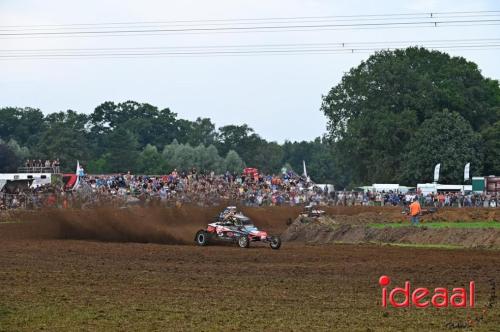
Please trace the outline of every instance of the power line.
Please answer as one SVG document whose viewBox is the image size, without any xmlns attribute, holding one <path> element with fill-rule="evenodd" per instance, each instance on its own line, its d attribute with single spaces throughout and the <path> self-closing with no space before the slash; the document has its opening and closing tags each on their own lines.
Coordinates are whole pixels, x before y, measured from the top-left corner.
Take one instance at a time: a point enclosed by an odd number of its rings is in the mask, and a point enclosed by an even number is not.
<svg viewBox="0 0 500 332">
<path fill-rule="evenodd" d="M 268 53 L 264 54 L 260 53 L 254 54 L 200 54 L 174 55 L 151 55 L 143 56 L 139 55 L 121 56 L 103 56 L 85 57 L 84 60 L 95 59 L 109 60 L 132 59 L 157 58 L 206 58 L 229 57 L 245 57 L 268 56 L 293 56 L 316 55 L 340 55 L 363 54 L 372 54 L 375 50 L 352 50 L 354 51 L 337 52 L 333 51 L 325 52 L 298 52 L 282 54 L 276 53 Z M 0 62 L 11 61 L 11 60 L 18 61 L 47 60 L 72 60 L 77 61 L 83 59 L 76 57 L 45 57 L 41 56 L 36 58 L 20 58 L 10 59 L 0 58 Z M 464 48 L 459 51 L 498 51 L 500 48 L 480 49 L 468 48 Z M 440 50 L 436 48 L 435 50 Z"/>
<path fill-rule="evenodd" d="M 316 31 L 334 30 L 432 28 L 441 27 L 494 26 L 500 25 L 500 11 L 452 11 L 448 12 L 354 15 L 310 16 L 206 20 L 146 21 L 36 25 L 0 26 L 0 39 L 99 37 L 147 36 L 169 34 L 187 34 L 250 33 Z M 195 56 L 230 56 L 298 54 L 318 54 L 355 53 L 388 50 L 415 45 L 438 49 L 442 48 L 468 50 L 497 50 L 500 38 L 483 38 L 481 39 L 457 39 L 409 41 L 374 41 L 314 43 L 215 45 L 185 46 L 73 48 L 33 49 L 0 49 L 0 59 L 21 59 L 103 57 L 110 58 L 114 57 Z M 152 28 L 155 24 L 175 24 L 184 28 L 160 27 Z M 489 19 L 471 19 L 475 17 L 486 17 Z"/>
<path fill-rule="evenodd" d="M 12 32 L 35 31 L 79 30 L 96 29 L 137 28 L 147 28 L 169 26 L 169 27 L 204 26 L 245 25 L 250 25 L 250 21 L 232 21 L 217 23 L 193 23 L 195 22 L 182 23 L 182 21 L 154 21 L 152 22 L 106 23 L 98 24 L 51 25 L 43 26 L 0 26 L 0 31 Z M 293 24 L 336 22 L 352 22 L 360 21 L 360 19 L 348 18 L 350 19 L 332 19 L 328 17 L 309 18 L 308 19 L 290 18 L 282 20 L 252 22 L 252 24 L 276 24 L 295 23 Z M 404 20 L 429 19 L 433 17 L 423 16 L 407 17 L 366 18 L 362 19 L 363 22 L 370 21 Z M 444 16 L 445 19 L 458 18 L 499 17 L 500 13 L 495 14 L 459 15 Z M 434 19 L 440 18 L 433 16 Z"/>
<path fill-rule="evenodd" d="M 460 11 L 438 12 L 399 13 L 379 14 L 340 15 L 316 16 L 275 17 L 259 18 L 214 19 L 196 20 L 181 20 L 159 21 L 136 21 L 114 22 L 90 23 L 47 24 L 27 25 L 0 25 L 0 28 L 26 28 L 49 27 L 63 27 L 113 25 L 125 25 L 148 24 L 167 24 L 190 23 L 210 24 L 215 23 L 222 22 L 226 23 L 247 21 L 248 22 L 273 21 L 324 19 L 335 19 L 340 20 L 345 19 L 349 20 L 358 19 L 379 19 L 377 20 L 401 17 L 404 18 L 411 18 L 412 16 L 416 18 L 436 18 L 440 17 L 487 16 L 493 16 L 500 15 L 500 10 L 492 10 L 488 11 Z"/>
<path fill-rule="evenodd" d="M 436 27 L 439 25 L 456 24 L 493 23 L 500 23 L 500 19 L 489 19 L 487 20 L 464 20 L 436 21 L 397 22 L 379 23 L 366 23 L 344 24 L 321 24 L 299 25 L 278 25 L 256 26 L 234 27 L 205 27 L 169 29 L 145 29 L 103 30 L 83 31 L 31 32 L 16 32 L 0 33 L 0 36 L 6 37 L 19 36 L 41 36 L 64 35 L 68 36 L 75 35 L 86 35 L 134 33 L 151 33 L 158 32 L 165 33 L 188 32 L 203 32 L 232 31 L 270 30 L 305 29 L 330 28 L 368 27 L 373 28 L 397 26 L 411 26 L 432 25 Z"/>
<path fill-rule="evenodd" d="M 62 58 L 116 58 L 139 57 L 176 57 L 199 56 L 207 56 L 264 55 L 286 55 L 293 54 L 297 55 L 308 54 L 339 54 L 358 53 L 394 50 L 396 48 L 371 48 L 367 47 L 347 48 L 334 47 L 326 48 L 312 48 L 267 49 L 228 50 L 212 50 L 190 51 L 150 52 L 132 52 L 82 53 L 48 53 L 20 54 L 14 54 L 0 55 L 1 60 L 39 59 Z M 474 44 L 452 45 L 437 45 L 432 47 L 432 49 L 443 49 L 482 50 L 496 50 L 500 47 L 500 43 L 495 44 Z"/>
<path fill-rule="evenodd" d="M 336 42 L 316 43 L 275 43 L 261 44 L 207 45 L 173 46 L 141 47 L 111 47 L 89 48 L 67 48 L 23 49 L 0 49 L 0 53 L 25 52 L 73 52 L 96 51 L 120 51 L 143 50 L 187 49 L 227 49 L 250 48 L 284 48 L 307 47 L 328 47 L 335 46 L 345 48 L 349 48 L 353 46 L 365 45 L 430 45 L 438 43 L 442 45 L 462 43 L 470 43 L 500 42 L 500 38 L 481 38 L 477 39 L 452 39 L 430 40 L 410 40 L 388 41 L 360 41 L 344 42 L 340 41 Z"/>
<path fill-rule="evenodd" d="M 269 33 L 292 32 L 304 32 L 350 30 L 372 30 L 374 27 L 356 27 L 340 28 L 319 28 L 297 29 L 267 30 L 223 31 L 212 31 L 208 32 L 204 31 L 182 31 L 169 33 L 166 35 L 197 35 L 209 33 L 212 34 L 251 33 Z M 16 40 L 29 39 L 64 38 L 62 39 L 71 38 L 121 37 L 142 36 L 140 37 L 149 36 L 161 36 L 166 34 L 159 32 L 157 33 L 139 33 L 107 34 L 91 35 L 93 34 L 85 35 L 52 35 L 46 36 L 42 35 L 36 36 L 0 36 L 0 39 L 10 39 L 15 38 Z M 429 25 L 412 26 L 411 28 L 424 28 L 429 29 L 457 27 L 463 28 L 468 27 L 491 26 L 496 26 L 500 25 L 500 21 L 495 23 L 455 24 L 438 25 L 428 21 Z M 376 29 L 408 29 L 408 26 L 386 26 L 384 27 L 379 27 Z"/>
<path fill-rule="evenodd" d="M 43 36 L 99 34 L 141 34 L 157 32 L 171 33 L 186 32 L 212 32 L 245 30 L 296 29 L 343 28 L 369 27 L 373 28 L 400 25 L 425 25 L 462 24 L 467 23 L 472 24 L 496 23 L 498 19 L 481 20 L 463 19 L 474 17 L 491 17 L 500 15 L 500 11 L 470 11 L 466 12 L 413 13 L 401 14 L 346 15 L 328 16 L 313 16 L 270 18 L 240 19 L 212 20 L 143 21 L 127 22 L 58 24 L 50 25 L 32 25 L 0 26 L 0 36 L 6 37 L 27 36 Z M 170 29 L 161 28 L 151 29 L 158 24 L 162 25 L 169 24 L 195 24 L 195 27 Z M 347 24 L 333 24 L 328 22 L 335 18 L 334 22 L 346 20 L 351 21 L 359 21 L 363 18 L 362 22 Z M 392 20 L 392 22 L 384 22 L 366 23 L 367 20 Z M 233 26 L 238 24 L 249 25 L 251 21 L 254 26 Z M 214 25 L 234 25 L 227 27 L 214 27 Z M 394 19 L 402 19 L 407 20 L 403 22 L 395 22 Z M 463 20 L 449 20 L 457 17 Z M 447 20 L 434 20 L 439 17 Z M 324 24 L 304 24 L 304 23 L 322 23 Z M 293 23 L 293 25 L 284 25 L 284 23 Z M 407 21 L 418 19 L 421 21 Z M 94 29 L 89 32 L 85 29 Z M 140 26 L 136 24 L 149 24 Z M 422 21 L 423 17 L 427 20 Z"/>
</svg>

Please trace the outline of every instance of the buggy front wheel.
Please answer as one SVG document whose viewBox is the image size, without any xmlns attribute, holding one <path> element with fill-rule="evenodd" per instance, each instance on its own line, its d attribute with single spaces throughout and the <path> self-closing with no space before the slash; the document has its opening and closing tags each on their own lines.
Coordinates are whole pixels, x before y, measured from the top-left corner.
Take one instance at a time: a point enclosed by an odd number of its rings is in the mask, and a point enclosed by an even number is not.
<svg viewBox="0 0 500 332">
<path fill-rule="evenodd" d="M 201 230 L 197 232 L 195 238 L 195 242 L 200 246 L 206 246 L 208 243 L 208 235 L 206 231 L 202 230 Z"/>
<path fill-rule="evenodd" d="M 248 248 L 250 243 L 249 238 L 246 236 L 242 236 L 238 238 L 238 243 L 239 247 L 244 248 Z"/>
<path fill-rule="evenodd" d="M 275 250 L 279 249 L 281 246 L 281 238 L 278 236 L 272 236 L 270 240 L 270 247 Z"/>
</svg>

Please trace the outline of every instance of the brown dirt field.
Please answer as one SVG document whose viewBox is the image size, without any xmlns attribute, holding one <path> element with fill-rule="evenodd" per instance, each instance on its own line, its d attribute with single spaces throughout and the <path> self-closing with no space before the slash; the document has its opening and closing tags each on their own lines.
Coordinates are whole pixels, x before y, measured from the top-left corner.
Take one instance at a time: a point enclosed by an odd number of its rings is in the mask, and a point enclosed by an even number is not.
<svg viewBox="0 0 500 332">
<path fill-rule="evenodd" d="M 407 248 L 367 245 L 310 245 L 287 243 L 278 252 L 257 244 L 246 249 L 229 246 L 196 247 L 192 243 L 194 232 L 219 209 L 186 208 L 149 210 L 137 209 L 85 211 L 48 211 L 24 214 L 22 224 L 0 224 L 0 331 L 128 331 L 145 330 L 168 331 L 239 331 L 244 330 L 263 331 L 346 331 L 497 331 L 500 324 L 500 306 L 496 301 L 496 286 L 500 281 L 500 255 L 498 251 L 484 250 L 448 250 Z M 476 281 L 476 309 L 407 309 L 381 308 L 378 278 L 384 274 L 389 275 L 399 287 L 408 279 L 417 287 L 462 287 L 471 280 Z M 278 208 L 274 209 L 245 209 L 245 213 L 254 218 L 258 226 L 280 233 L 286 229 L 286 219 L 296 216 L 297 209 Z M 357 213 L 381 213 L 371 210 L 362 210 Z"/>
<path fill-rule="evenodd" d="M 68 240 L 5 240 L 0 251 L 0 331 L 23 331 L 44 330 L 55 331 L 104 330 L 127 331 L 137 330 L 188 331 L 192 330 L 211 331 L 227 330 L 306 331 L 316 330 L 395 331 L 405 330 L 424 331 L 462 330 L 497 331 L 500 324 L 500 308 L 496 305 L 482 313 L 491 296 L 491 282 L 500 283 L 500 256 L 496 251 L 432 250 L 356 245 L 317 246 L 285 245 L 279 252 L 257 246 L 247 250 L 225 246 L 204 247 L 151 244 L 111 243 Z M 394 284 L 400 285 L 406 280 L 425 287 L 459 287 L 474 279 L 477 284 L 477 309 L 384 309 L 380 307 L 380 289 L 376 281 L 381 274 L 392 276 Z"/>
</svg>

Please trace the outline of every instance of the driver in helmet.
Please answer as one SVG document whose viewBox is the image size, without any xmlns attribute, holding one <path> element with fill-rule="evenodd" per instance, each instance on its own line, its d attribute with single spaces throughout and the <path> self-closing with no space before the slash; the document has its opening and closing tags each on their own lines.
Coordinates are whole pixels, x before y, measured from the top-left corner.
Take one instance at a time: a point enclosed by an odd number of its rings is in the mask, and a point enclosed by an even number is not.
<svg viewBox="0 0 500 332">
<path fill-rule="evenodd" d="M 229 223 L 234 224 L 234 220 L 237 213 L 237 210 L 235 206 L 228 206 L 220 215 L 220 219 L 225 223 Z"/>
<path fill-rule="evenodd" d="M 236 215 L 237 210 L 236 207 L 232 206 L 229 206 L 220 214 L 220 218 L 223 220 L 227 220 L 227 219 L 232 217 L 235 215 Z"/>
</svg>

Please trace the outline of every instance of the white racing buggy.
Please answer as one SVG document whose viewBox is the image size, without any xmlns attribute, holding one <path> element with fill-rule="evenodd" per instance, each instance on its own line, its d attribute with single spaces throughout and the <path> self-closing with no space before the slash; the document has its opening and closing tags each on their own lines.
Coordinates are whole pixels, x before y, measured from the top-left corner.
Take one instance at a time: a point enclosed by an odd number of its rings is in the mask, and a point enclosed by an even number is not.
<svg viewBox="0 0 500 332">
<path fill-rule="evenodd" d="M 315 208 L 313 205 L 309 205 L 305 206 L 303 211 L 299 214 L 299 217 L 316 218 L 323 216 L 326 213 L 324 212 L 326 211 Z"/>
<path fill-rule="evenodd" d="M 281 246 L 281 238 L 278 236 L 270 236 L 267 232 L 259 230 L 254 226 L 252 221 L 247 217 L 240 213 L 235 213 L 235 207 L 229 207 L 212 223 L 208 224 L 207 228 L 199 230 L 195 236 L 195 241 L 198 245 L 203 246 L 216 242 L 222 242 L 237 243 L 240 248 L 248 248 L 251 242 L 259 242 L 268 243 L 272 249 L 279 249 Z"/>
</svg>

